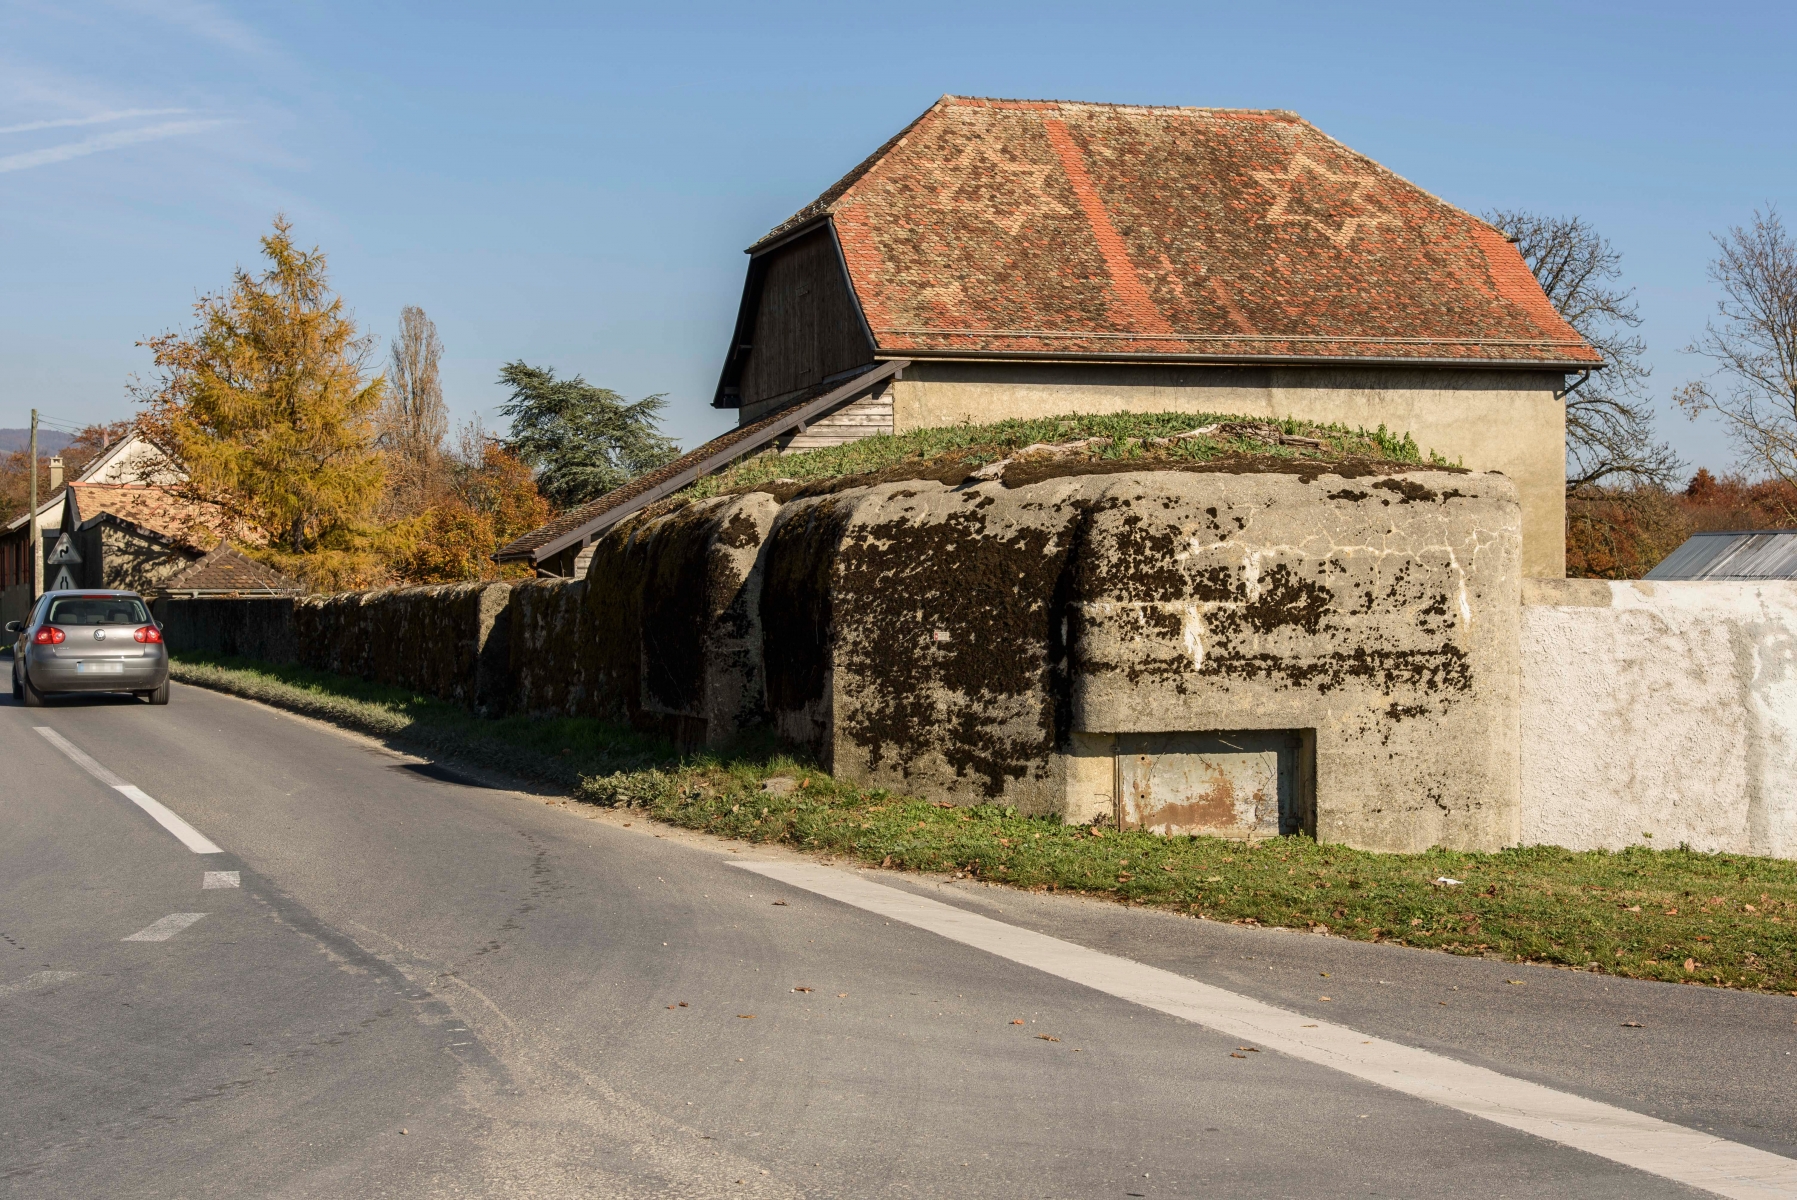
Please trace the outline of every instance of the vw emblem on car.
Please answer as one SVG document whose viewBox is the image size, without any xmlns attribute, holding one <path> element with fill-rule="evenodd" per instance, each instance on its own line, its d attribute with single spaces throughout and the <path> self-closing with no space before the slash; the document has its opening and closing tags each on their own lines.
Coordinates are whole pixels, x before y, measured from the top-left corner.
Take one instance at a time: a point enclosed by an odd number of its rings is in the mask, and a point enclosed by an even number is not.
<svg viewBox="0 0 1797 1200">
<path fill-rule="evenodd" d="M 105 640 L 106 634 L 104 629 L 96 629 L 93 634 L 94 640 L 101 641 Z"/>
</svg>

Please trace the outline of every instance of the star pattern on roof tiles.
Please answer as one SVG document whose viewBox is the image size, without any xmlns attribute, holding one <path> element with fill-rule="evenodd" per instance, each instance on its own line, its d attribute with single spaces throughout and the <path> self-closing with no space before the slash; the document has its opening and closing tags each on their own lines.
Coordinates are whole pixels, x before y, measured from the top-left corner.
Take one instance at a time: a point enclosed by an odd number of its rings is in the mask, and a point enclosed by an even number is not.
<svg viewBox="0 0 1797 1200">
<path fill-rule="evenodd" d="M 1365 193 L 1375 181 L 1372 177 L 1334 172 L 1302 153 L 1293 156 L 1282 173 L 1252 172 L 1275 198 L 1264 219 L 1273 223 L 1301 223 L 1318 230 L 1339 247 L 1347 247 L 1357 234 L 1369 227 L 1393 222 L 1393 218 L 1373 205 Z"/>
<path fill-rule="evenodd" d="M 968 140 L 955 157 L 944 162 L 943 198 L 952 208 L 982 216 L 1014 238 L 1027 222 L 1049 215 L 1077 216 L 1077 210 L 1059 200 L 1049 183 L 1050 175 L 1059 177 L 1061 169 L 1057 162 L 1026 162 L 995 153 L 979 140 Z"/>
</svg>

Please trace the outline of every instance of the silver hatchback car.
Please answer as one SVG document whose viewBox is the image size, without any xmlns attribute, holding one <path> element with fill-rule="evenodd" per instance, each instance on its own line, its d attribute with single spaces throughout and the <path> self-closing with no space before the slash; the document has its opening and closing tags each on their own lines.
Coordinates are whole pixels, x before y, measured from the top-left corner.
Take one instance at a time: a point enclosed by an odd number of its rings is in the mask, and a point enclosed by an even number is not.
<svg viewBox="0 0 1797 1200">
<path fill-rule="evenodd" d="M 13 657 L 13 696 L 27 706 L 40 706 L 46 696 L 61 693 L 131 692 L 158 706 L 168 702 L 168 657 L 160 629 L 139 594 L 131 591 L 52 591 L 41 596 L 27 621 L 8 622 L 5 631 L 16 635 Z"/>
</svg>

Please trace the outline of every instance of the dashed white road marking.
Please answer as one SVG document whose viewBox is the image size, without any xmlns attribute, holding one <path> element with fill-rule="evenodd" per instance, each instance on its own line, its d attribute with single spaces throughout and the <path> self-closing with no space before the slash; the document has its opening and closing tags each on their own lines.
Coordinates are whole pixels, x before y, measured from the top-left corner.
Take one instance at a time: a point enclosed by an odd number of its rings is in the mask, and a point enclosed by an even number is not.
<svg viewBox="0 0 1797 1200">
<path fill-rule="evenodd" d="M 130 799 L 192 851 L 198 854 L 214 854 L 223 852 L 221 848 L 207 838 L 181 817 L 141 790 L 120 778 L 53 729 L 46 727 L 35 727 L 36 731 L 68 758 L 101 782 Z"/>
<path fill-rule="evenodd" d="M 165 941 L 199 920 L 207 914 L 203 913 L 173 913 L 160 919 L 149 926 L 120 940 L 125 941 L 158 942 Z"/>
<path fill-rule="evenodd" d="M 241 888 L 241 876 L 239 871 L 207 871 L 203 873 L 202 889 Z"/>
<path fill-rule="evenodd" d="M 49 986 L 76 977 L 78 972 L 62 970 L 45 970 L 33 974 L 11 984 L 0 985 L 0 999 L 5 999 Z"/>
<path fill-rule="evenodd" d="M 1714 1194 L 1747 1200 L 1797 1196 L 1797 1161 L 1692 1129 L 1397 1043 L 1366 1036 L 1345 1026 L 1318 1021 L 1176 974 L 1008 924 L 835 869 L 814 864 L 728 860 L 740 867 L 1084 986 L 1273 1050 Z"/>
</svg>

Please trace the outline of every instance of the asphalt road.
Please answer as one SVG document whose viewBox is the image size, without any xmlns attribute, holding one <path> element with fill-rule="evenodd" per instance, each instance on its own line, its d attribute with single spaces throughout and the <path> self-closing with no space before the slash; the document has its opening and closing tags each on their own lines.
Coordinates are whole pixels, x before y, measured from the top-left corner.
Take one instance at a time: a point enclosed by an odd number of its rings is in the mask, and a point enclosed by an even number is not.
<svg viewBox="0 0 1797 1200">
<path fill-rule="evenodd" d="M 1686 1185 L 1269 1050 L 1092 989 L 732 865 L 776 852 L 712 841 L 486 784 L 299 718 L 177 684 L 168 708 L 104 699 L 0 708 L 0 1172 L 7 1196 L 351 1196 L 1654 1197 L 1701 1195 Z M 872 871 L 861 877 L 1397 1043 L 1797 1158 L 1797 999 L 1653 984 L 1228 926 L 1079 900 Z M 191 823 L 223 852 L 198 855 L 37 731 L 44 726 Z M 163 940 L 126 940 L 177 913 Z M 206 872 L 235 872 L 240 886 L 203 887 Z"/>
</svg>

